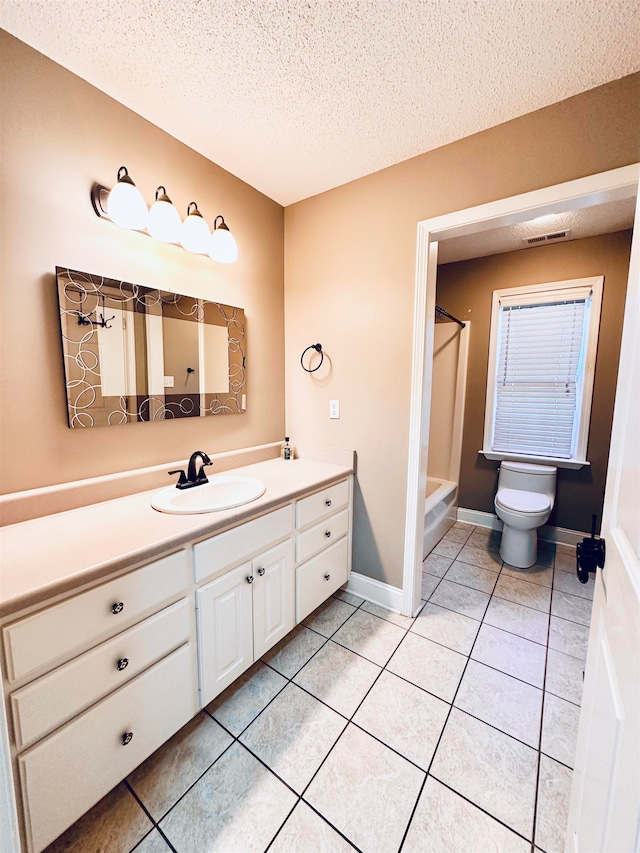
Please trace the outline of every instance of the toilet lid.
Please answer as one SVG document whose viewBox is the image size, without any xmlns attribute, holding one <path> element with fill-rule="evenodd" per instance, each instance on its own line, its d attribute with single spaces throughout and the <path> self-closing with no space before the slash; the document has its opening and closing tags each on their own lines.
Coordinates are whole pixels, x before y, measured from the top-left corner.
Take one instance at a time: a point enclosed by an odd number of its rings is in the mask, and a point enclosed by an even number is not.
<svg viewBox="0 0 640 853">
<path fill-rule="evenodd" d="M 525 513 L 534 513 L 545 511 L 550 508 L 550 502 L 546 495 L 539 493 L 507 488 L 498 491 L 496 498 L 497 502 L 505 508 Z"/>
</svg>

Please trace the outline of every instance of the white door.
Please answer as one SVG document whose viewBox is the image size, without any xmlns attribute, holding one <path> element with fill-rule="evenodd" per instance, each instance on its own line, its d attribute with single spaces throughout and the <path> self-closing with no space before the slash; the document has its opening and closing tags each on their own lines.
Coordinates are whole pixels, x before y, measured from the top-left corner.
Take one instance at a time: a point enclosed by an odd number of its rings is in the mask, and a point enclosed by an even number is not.
<svg viewBox="0 0 640 853">
<path fill-rule="evenodd" d="M 253 663 L 252 598 L 253 577 L 250 563 L 245 563 L 196 591 L 196 600 L 201 696 L 201 704 L 206 705 Z"/>
<path fill-rule="evenodd" d="M 294 617 L 295 587 L 293 551 L 293 542 L 287 541 L 252 561 L 254 579 L 253 600 L 254 628 L 254 656 L 256 660 L 294 628 L 295 621 Z"/>
<path fill-rule="evenodd" d="M 604 570 L 597 569 L 596 582 L 566 845 L 566 853 L 631 853 L 640 849 L 640 402 L 640 237 L 636 234 L 632 249 L 622 345 L 601 534 L 606 540 L 606 561 Z M 636 202 L 636 225 L 640 225 L 640 205 Z"/>
</svg>

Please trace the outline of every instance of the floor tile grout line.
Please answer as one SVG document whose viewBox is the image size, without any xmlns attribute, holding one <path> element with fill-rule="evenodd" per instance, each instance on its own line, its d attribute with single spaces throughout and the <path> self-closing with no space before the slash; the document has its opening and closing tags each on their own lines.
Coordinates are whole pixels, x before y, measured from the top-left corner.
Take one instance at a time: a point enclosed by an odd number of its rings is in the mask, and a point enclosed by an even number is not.
<svg viewBox="0 0 640 853">
<path fill-rule="evenodd" d="M 317 654 L 325 647 L 327 643 L 331 641 L 331 638 L 327 638 L 317 632 L 312 632 L 323 637 L 324 641 L 300 667 L 296 670 L 292 676 L 288 676 L 281 672 L 274 666 L 269 661 L 265 661 L 263 657 L 259 659 L 262 663 L 285 678 L 288 678 L 291 682 Z"/>
<path fill-rule="evenodd" d="M 557 614 L 551 613 L 550 615 L 563 620 L 572 624 L 580 626 L 587 629 L 590 627 L 590 623 L 586 624 L 582 622 L 578 622 L 574 620 L 568 619 L 563 616 L 558 616 Z"/>
<path fill-rule="evenodd" d="M 532 581 L 522 578 L 507 574 L 504 577 L 517 583 L 521 583 L 526 584 L 536 589 L 545 589 L 551 592 L 553 588 L 545 585 L 536 583 Z M 553 573 L 553 567 L 546 567 L 551 569 Z"/>
<path fill-rule="evenodd" d="M 178 852 L 161 828 L 156 823 L 136 845 L 128 853 L 136 853 L 144 843 L 153 833 L 158 832 L 163 840 L 166 842 L 167 848 L 172 853 L 178 853 Z"/>
<path fill-rule="evenodd" d="M 556 698 L 561 699 L 566 702 L 578 708 L 581 708 L 581 703 L 578 703 L 561 695 L 553 690 L 545 688 L 544 692 L 555 697 Z"/>
<path fill-rule="evenodd" d="M 307 806 L 335 831 L 339 835 L 355 850 L 359 853 L 362 853 L 361 849 L 341 831 L 324 815 L 310 802 L 304 798 L 304 795 L 301 795 L 300 800 Z"/>
<path fill-rule="evenodd" d="M 427 772 L 427 776 L 432 775 L 431 770 L 435 759 L 446 728 L 448 723 L 451 716 L 452 711 L 454 707 L 462 713 L 468 713 L 463 711 L 455 706 L 455 702 L 469 665 L 469 661 L 473 660 L 471 656 L 472 656 L 480 631 L 479 629 L 478 631 L 472 645 L 463 671 L 457 687 L 452 700 L 450 708 L 439 738 L 437 743 L 430 763 Z M 481 625 L 484 624 L 484 619 L 488 610 L 489 605 L 491 600 L 491 596 L 485 608 Z M 474 803 L 472 804 L 484 811 L 478 804 Z M 506 735 L 503 731 L 502 733 L 509 737 L 512 737 L 510 735 Z M 507 827 L 513 831 L 514 831 L 512 827 Z M 532 841 L 533 839 L 533 828 L 532 830 Z M 494 815 L 489 815 L 495 819 Z M 432 777 L 437 779 L 436 775 Z M 521 835 L 520 832 L 516 834 Z M 488 812 L 485 813 L 489 814 Z"/>
<path fill-rule="evenodd" d="M 549 648 L 549 644 L 551 629 L 551 621 L 549 617 L 547 636 L 547 642 L 545 654 L 545 660 L 543 676 L 543 693 L 541 711 L 540 731 L 538 741 L 537 768 L 535 784 L 533 819 L 531 845 L 531 853 L 535 853 L 536 831 L 540 781 L 541 762 L 544 718 L 546 699 L 546 684 Z M 554 576 L 555 574 L 555 566 L 552 570 Z"/>
<path fill-rule="evenodd" d="M 482 624 L 486 624 L 487 626 L 495 628 L 513 636 L 526 640 L 540 646 L 544 647 L 545 644 L 537 640 L 532 639 L 531 637 L 525 636 L 522 634 L 517 634 L 514 630 L 510 630 L 499 625 L 494 624 L 485 620 Z M 549 619 L 547 613 L 547 630 L 549 625 Z M 540 613 L 542 611 L 535 611 Z"/>
<path fill-rule="evenodd" d="M 429 778 L 428 773 L 425 773 L 424 779 L 423 779 L 414 804 L 408 819 L 397 853 L 401 853 L 407 837 L 417 809 L 428 778 Z"/>
<path fill-rule="evenodd" d="M 491 594 L 484 592 L 486 591 L 475 589 L 477 588 L 470 587 L 466 584 L 460 583 L 462 582 L 452 580 L 448 580 L 448 582 L 456 585 L 464 587 L 466 589 L 474 589 L 474 591 L 483 593 L 484 594 Z M 443 576 L 440 580 L 441 581 L 445 580 L 447 576 Z M 481 568 L 480 566 L 475 568 Z M 497 580 L 498 575 L 495 579 Z"/>
<path fill-rule="evenodd" d="M 275 700 L 286 688 L 291 683 L 291 679 L 288 679 L 280 673 L 277 673 L 286 679 L 286 683 L 280 687 L 276 693 L 271 697 L 264 707 L 260 709 L 247 725 L 236 735 L 230 730 L 218 719 L 211 713 L 214 720 L 239 741 L 240 738 L 253 723 Z M 258 662 L 263 663 L 260 658 Z M 273 671 L 277 671 L 270 667 Z M 215 697 L 213 701 L 219 697 Z"/>
<path fill-rule="evenodd" d="M 530 844 L 530 839 L 517 830 L 510 826 L 503 820 L 497 817 L 475 802 L 459 792 L 449 784 L 443 781 L 434 775 L 429 773 L 427 778 L 431 778 L 439 783 L 468 803 L 514 834 L 519 838 Z M 451 851 L 451 853 L 463 853 L 460 851 Z"/>
<path fill-rule="evenodd" d="M 549 609 L 543 609 L 535 607 L 531 607 L 530 605 L 526 605 L 521 602 L 506 598 L 504 596 L 494 593 L 495 597 L 501 600 L 511 602 L 509 603 L 521 604 L 521 606 L 526 606 L 535 611 L 550 614 L 550 610 L 551 602 L 549 602 Z M 537 588 L 544 589 L 544 587 L 539 587 Z"/>
<path fill-rule="evenodd" d="M 182 793 L 162 815 L 156 821 L 144 804 L 141 798 L 135 791 L 128 781 L 128 779 L 124 780 L 127 786 L 149 815 L 154 824 L 164 836 L 164 833 L 159 825 L 167 816 L 201 780 L 213 767 L 231 748 L 238 739 L 232 733 L 216 720 L 215 720 L 232 738 L 232 740 L 225 748 L 211 763 Z"/>
<path fill-rule="evenodd" d="M 297 807 L 301 799 L 299 794 L 296 801 L 288 813 L 267 845 L 264 849 L 264 853 L 266 853 L 272 846 L 280 833 Z"/>
<path fill-rule="evenodd" d="M 470 656 L 476 641 L 479 631 L 479 629 L 475 637 L 455 691 L 444 722 L 432 754 L 423 784 L 422 788 L 414 806 L 412 813 L 401 842 L 399 849 L 401 851 L 410 829 L 420 796 L 426 784 L 426 780 L 429 776 L 439 748 L 453 710 L 453 705 L 467 668 L 469 664 Z"/>
<path fill-rule="evenodd" d="M 380 672 L 376 676 L 374 681 L 350 718 L 345 717 L 344 715 L 334 709 L 321 699 L 310 692 L 300 685 L 293 681 L 294 676 L 300 673 L 309 661 L 307 661 L 294 675 L 293 677 L 287 679 L 287 683 L 281 689 L 267 704 L 264 708 L 259 711 L 253 719 L 243 730 L 236 738 L 239 744 L 249 751 L 251 755 L 252 755 L 272 773 L 292 790 L 298 796 L 298 800 L 302 798 L 317 775 L 333 750 L 334 749 L 349 725 L 352 721 L 353 717 L 362 703 L 366 698 L 369 693 L 381 675 L 384 670 L 384 666 L 380 668 Z M 264 760 L 254 753 L 250 746 L 249 746 L 240 740 L 241 735 L 245 733 L 250 726 L 256 721 L 266 709 L 274 701 L 276 697 L 282 693 L 288 684 L 292 684 L 302 690 L 314 699 L 319 702 L 332 711 L 337 714 L 343 719 L 345 723 L 340 733 L 325 756 L 307 784 L 304 788 L 301 794 L 300 794 L 292 788 L 290 784 L 285 781 L 273 768 L 269 767 Z M 338 627 L 334 633 L 334 635 L 339 631 L 342 625 L 346 624 L 349 620 L 354 614 L 350 614 L 344 622 Z M 325 641 L 320 648 L 324 648 L 327 642 L 331 641 L 336 643 L 338 645 L 342 645 L 333 640 L 332 641 L 333 634 L 332 637 L 326 638 L 325 637 Z M 398 643 L 394 652 L 408 633 L 408 629 L 404 629 L 400 628 L 404 633 L 402 640 Z M 325 821 L 327 821 L 332 827 L 338 831 L 323 815 L 321 815 Z M 308 659 L 310 660 L 321 650 L 319 649 Z M 351 649 L 347 649 L 355 654 L 358 654 Z M 370 660 L 361 655 L 358 655 L 366 660 Z M 381 621 L 387 621 L 382 619 L 381 619 Z M 374 615 L 373 613 L 368 615 Z M 374 663 L 376 662 L 368 661 Z"/>
<path fill-rule="evenodd" d="M 586 602 L 590 602 L 593 603 L 593 598 L 585 596 L 578 595 L 578 594 L 566 591 L 554 586 L 551 591 L 564 595 Z"/>
<path fill-rule="evenodd" d="M 524 684 L 530 687 L 534 688 L 543 692 L 541 687 L 512 674 L 499 669 L 497 667 L 475 658 L 471 659 L 476 663 L 481 664 L 486 667 L 494 671 L 512 678 L 520 683 Z"/>
<path fill-rule="evenodd" d="M 353 722 L 353 718 L 368 696 L 381 676 L 384 671 L 386 671 L 386 662 L 385 665 L 381 667 L 373 682 L 368 689 L 357 706 L 350 718 L 345 718 L 345 725 L 337 738 L 325 756 L 316 770 L 300 796 L 303 799 L 309 788 L 329 757 L 340 741 L 345 732 L 349 726 L 349 725 L 353 725 L 371 737 L 374 737 L 374 739 L 379 740 L 365 730 L 360 726 Z M 387 664 L 401 643 L 406 637 L 409 632 L 409 629 L 400 629 L 404 631 L 404 635 L 400 641 L 395 648 L 393 653 L 392 653 L 387 661 Z M 315 811 L 341 835 L 343 834 L 323 815 L 318 810 L 314 808 L 314 812 Z M 385 748 L 392 749 L 392 748 L 380 741 Z M 310 802 L 304 800 L 309 806 L 313 808 Z M 347 838 L 346 840 L 355 847 L 355 845 Z M 353 649 L 347 649 L 355 654 L 359 654 L 357 652 L 353 652 Z M 358 655 L 366 660 L 370 660 L 364 657 L 364 655 Z M 314 696 L 317 700 L 322 702 L 322 700 Z M 426 772 L 422 768 L 418 768 L 422 771 L 420 772 Z M 403 758 L 408 761 L 404 756 L 400 756 Z M 391 751 L 396 752 L 396 749 Z M 343 648 L 347 648 L 344 645 Z M 376 662 L 370 661 L 368 661 L 374 663 Z M 332 642 L 336 642 L 335 640 Z M 379 664 L 375 664 L 379 666 Z M 399 753 L 395 753 L 399 755 Z M 426 773 L 425 776 L 426 779 Z"/>
<path fill-rule="evenodd" d="M 344 627 L 347 622 L 355 616 L 356 612 L 361 609 L 361 605 L 358 606 L 348 605 L 354 608 L 353 612 L 349 614 L 345 620 L 333 631 L 331 635 L 327 636 L 306 624 L 304 620 L 299 624 L 302 624 L 309 629 L 313 631 L 321 636 L 324 636 L 327 640 L 332 639 L 335 634 Z M 346 604 L 348 602 L 341 602 Z M 374 615 L 373 613 L 368 615 Z M 340 600 L 341 599 L 335 599 Z M 311 611 L 314 612 L 316 611 Z M 307 618 L 309 617 L 304 617 Z"/>
<path fill-rule="evenodd" d="M 166 836 L 159 826 L 159 821 L 156 821 L 149 810 L 145 805 L 141 798 L 135 791 L 130 784 L 127 777 L 123 781 L 124 785 L 145 813 L 152 823 L 152 827 L 131 849 L 131 853 L 134 853 L 136 848 L 153 832 L 156 830 L 160 833 L 162 837 L 167 843 L 172 853 L 177 853 L 173 845 Z"/>
</svg>

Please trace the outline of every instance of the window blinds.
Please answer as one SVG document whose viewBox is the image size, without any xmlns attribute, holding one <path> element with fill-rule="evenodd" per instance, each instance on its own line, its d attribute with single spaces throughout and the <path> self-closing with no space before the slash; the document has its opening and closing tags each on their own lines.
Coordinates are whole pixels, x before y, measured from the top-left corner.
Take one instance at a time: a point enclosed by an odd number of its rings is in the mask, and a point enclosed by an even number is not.
<svg viewBox="0 0 640 853">
<path fill-rule="evenodd" d="M 553 303 L 500 305 L 500 330 L 497 368 L 493 450 L 498 452 L 527 454 L 568 459 L 572 457 L 575 431 L 576 414 L 579 410 L 589 302 L 590 297 Z"/>
</svg>

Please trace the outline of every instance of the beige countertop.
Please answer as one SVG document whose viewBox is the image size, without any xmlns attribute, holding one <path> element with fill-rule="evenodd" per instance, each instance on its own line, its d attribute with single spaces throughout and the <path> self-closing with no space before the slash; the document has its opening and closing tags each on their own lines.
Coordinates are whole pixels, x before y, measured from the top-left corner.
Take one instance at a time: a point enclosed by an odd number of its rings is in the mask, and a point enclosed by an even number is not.
<svg viewBox="0 0 640 853">
<path fill-rule="evenodd" d="M 286 461 L 276 458 L 237 468 L 234 473 L 256 477 L 265 482 L 266 492 L 251 503 L 232 509 L 203 514 L 175 515 L 158 512 L 150 506 L 150 498 L 158 488 L 9 525 L 0 529 L 0 617 L 42 602 L 56 595 L 70 591 L 86 583 L 108 577 L 110 573 L 141 563 L 176 549 L 190 541 L 207 537 L 279 506 L 306 492 L 340 480 L 353 472 L 353 467 L 305 459 Z"/>
</svg>

